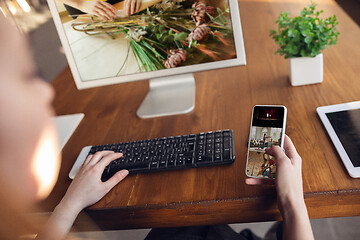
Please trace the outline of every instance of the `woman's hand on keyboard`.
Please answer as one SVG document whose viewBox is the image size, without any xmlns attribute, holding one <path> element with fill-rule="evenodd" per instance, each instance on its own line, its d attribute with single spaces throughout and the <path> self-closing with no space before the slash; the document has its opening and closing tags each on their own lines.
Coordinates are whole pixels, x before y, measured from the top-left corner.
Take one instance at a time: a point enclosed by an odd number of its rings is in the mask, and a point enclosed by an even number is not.
<svg viewBox="0 0 360 240">
<path fill-rule="evenodd" d="M 128 170 L 123 170 L 119 171 L 106 182 L 101 182 L 101 176 L 106 166 L 112 161 L 122 156 L 122 153 L 115 153 L 111 151 L 102 151 L 89 156 L 86 160 L 70 185 L 65 195 L 59 204 L 54 210 L 45 226 L 43 231 L 36 238 L 40 240 L 45 239 L 65 239 L 71 228 L 77 216 L 82 209 L 95 203 L 98 201 L 116 185 L 128 175 Z"/>
<path fill-rule="evenodd" d="M 88 156 L 88 157 L 70 185 L 62 201 L 66 201 L 73 205 L 74 209 L 80 211 L 84 208 L 89 206 L 97 202 L 106 194 L 116 185 L 125 178 L 128 174 L 128 170 L 122 170 L 116 173 L 115 175 L 105 182 L 101 182 L 101 177 L 105 167 L 112 161 L 121 157 L 122 157 L 122 153 L 115 153 L 112 151 L 102 151 Z"/>
</svg>

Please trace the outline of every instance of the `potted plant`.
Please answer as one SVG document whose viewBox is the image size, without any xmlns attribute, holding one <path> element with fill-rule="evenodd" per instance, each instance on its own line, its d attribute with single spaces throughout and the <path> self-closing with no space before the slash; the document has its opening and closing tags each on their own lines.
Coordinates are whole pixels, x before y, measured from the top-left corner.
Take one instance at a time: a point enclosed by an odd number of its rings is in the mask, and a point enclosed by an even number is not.
<svg viewBox="0 0 360 240">
<path fill-rule="evenodd" d="M 279 48 L 275 53 L 275 54 L 279 53 L 281 56 L 285 55 L 285 59 L 290 58 L 290 80 L 292 85 L 295 86 L 307 84 L 319 83 L 323 81 L 323 56 L 321 51 L 327 47 L 336 43 L 339 33 L 336 27 L 338 23 L 335 15 L 326 19 L 322 19 L 318 16 L 324 11 L 315 11 L 316 4 L 312 2 L 308 7 L 303 9 L 300 13 L 300 16 L 290 18 L 288 12 L 282 12 L 275 23 L 278 25 L 278 30 L 271 30 L 270 34 Z"/>
</svg>

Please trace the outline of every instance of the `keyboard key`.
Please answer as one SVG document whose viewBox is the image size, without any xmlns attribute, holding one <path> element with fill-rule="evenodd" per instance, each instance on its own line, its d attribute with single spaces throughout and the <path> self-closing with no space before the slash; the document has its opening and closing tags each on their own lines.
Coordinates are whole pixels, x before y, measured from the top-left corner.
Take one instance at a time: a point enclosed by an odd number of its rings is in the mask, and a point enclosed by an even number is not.
<svg viewBox="0 0 360 240">
<path fill-rule="evenodd" d="M 183 166 L 184 164 L 184 159 L 178 159 L 176 162 L 176 166 Z"/>
<path fill-rule="evenodd" d="M 150 165 L 150 168 L 158 168 L 158 166 L 159 162 L 157 161 L 152 161 Z"/>
<path fill-rule="evenodd" d="M 193 160 L 192 162 L 193 158 L 191 157 L 185 157 L 185 165 L 190 166 L 193 164 Z"/>
<path fill-rule="evenodd" d="M 192 135 L 190 135 L 186 137 L 186 141 L 189 141 L 187 142 L 191 141 L 195 141 L 196 137 L 195 133 L 194 135 L 193 133 Z"/>
<path fill-rule="evenodd" d="M 194 153 L 192 152 L 194 151 L 188 151 L 190 152 L 185 152 L 184 155 L 186 157 L 192 157 Z"/>
<path fill-rule="evenodd" d="M 212 157 L 201 156 L 201 158 L 198 157 L 196 163 L 198 165 L 211 165 L 213 163 L 212 158 Z"/>
<path fill-rule="evenodd" d="M 166 166 L 166 160 L 161 160 L 159 164 L 159 168 L 165 168 Z"/>
<path fill-rule="evenodd" d="M 214 135 L 214 133 L 210 132 L 206 134 L 206 138 L 209 139 L 207 138 L 212 138 Z"/>
<path fill-rule="evenodd" d="M 231 157 L 230 153 L 230 149 L 225 149 L 223 152 L 223 158 L 226 159 L 230 159 L 230 155 Z"/>
<path fill-rule="evenodd" d="M 167 166 L 170 167 L 174 167 L 175 165 L 175 159 L 169 159 L 168 162 Z"/>
<path fill-rule="evenodd" d="M 222 155 L 218 153 L 216 153 L 214 159 L 215 163 L 216 162 L 222 161 Z"/>
<path fill-rule="evenodd" d="M 225 131 L 223 131 L 223 136 L 226 137 L 230 137 L 231 135 L 231 131 L 227 130 Z"/>
<path fill-rule="evenodd" d="M 231 145 L 231 139 L 229 138 L 224 138 L 224 148 L 229 149 Z"/>
</svg>

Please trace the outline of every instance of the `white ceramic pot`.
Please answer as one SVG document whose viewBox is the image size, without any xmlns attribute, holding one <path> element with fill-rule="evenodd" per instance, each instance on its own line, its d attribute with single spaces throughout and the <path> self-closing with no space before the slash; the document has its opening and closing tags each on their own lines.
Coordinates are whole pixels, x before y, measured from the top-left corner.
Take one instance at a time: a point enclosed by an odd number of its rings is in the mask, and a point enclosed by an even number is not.
<svg viewBox="0 0 360 240">
<path fill-rule="evenodd" d="M 290 58 L 289 69 L 290 67 L 290 81 L 292 86 L 297 86 L 309 84 L 321 83 L 323 80 L 323 55 L 322 53 L 314 57 L 306 57 Z"/>
</svg>

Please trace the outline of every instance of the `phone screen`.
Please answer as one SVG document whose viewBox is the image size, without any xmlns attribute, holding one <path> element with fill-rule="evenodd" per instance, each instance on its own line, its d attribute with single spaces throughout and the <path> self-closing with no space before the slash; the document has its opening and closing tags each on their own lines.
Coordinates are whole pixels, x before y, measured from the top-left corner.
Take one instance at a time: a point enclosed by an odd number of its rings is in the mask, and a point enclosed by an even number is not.
<svg viewBox="0 0 360 240">
<path fill-rule="evenodd" d="M 285 108 L 281 106 L 277 107 L 269 106 L 255 106 L 253 112 L 253 118 L 250 131 L 248 156 L 247 165 L 247 169 L 246 171 L 248 176 L 274 179 L 276 175 L 276 159 L 273 157 L 265 153 L 265 149 L 276 145 L 281 146 L 284 128 L 283 128 L 285 112 Z"/>
</svg>

